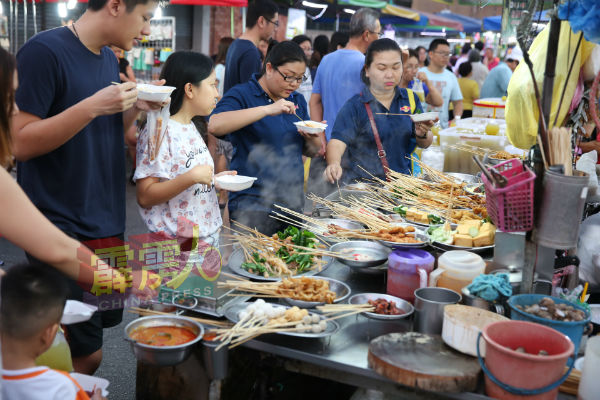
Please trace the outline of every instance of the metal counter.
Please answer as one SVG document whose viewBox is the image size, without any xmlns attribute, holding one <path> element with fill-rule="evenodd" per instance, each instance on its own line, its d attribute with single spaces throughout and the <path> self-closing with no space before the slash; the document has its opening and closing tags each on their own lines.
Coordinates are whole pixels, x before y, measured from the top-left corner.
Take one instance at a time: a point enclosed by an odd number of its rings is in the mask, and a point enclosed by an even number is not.
<svg viewBox="0 0 600 400">
<path fill-rule="evenodd" d="M 340 324 L 340 330 L 329 338 L 319 339 L 307 339 L 278 335 L 267 335 L 246 343 L 245 347 L 284 358 L 286 369 L 359 387 L 378 390 L 407 399 L 489 399 L 484 395 L 473 393 L 450 394 L 446 393 L 434 393 L 407 387 L 396 383 L 374 372 L 367 364 L 368 344 L 373 339 L 386 333 L 409 331 L 412 327 L 412 319 L 395 322 L 377 321 L 358 315 L 335 320 Z M 357 273 L 348 267 L 336 261 L 320 275 L 344 281 L 352 288 L 352 294 L 368 292 L 386 293 L 386 274 L 381 272 L 375 274 Z"/>
</svg>

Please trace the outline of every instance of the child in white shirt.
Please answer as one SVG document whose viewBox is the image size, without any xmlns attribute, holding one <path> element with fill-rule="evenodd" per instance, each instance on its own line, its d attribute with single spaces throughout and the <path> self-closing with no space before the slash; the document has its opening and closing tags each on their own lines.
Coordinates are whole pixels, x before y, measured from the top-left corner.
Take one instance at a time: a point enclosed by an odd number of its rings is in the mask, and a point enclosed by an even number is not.
<svg viewBox="0 0 600 400">
<path fill-rule="evenodd" d="M 56 271 L 46 266 L 34 265 L 12 267 L 1 279 L 0 327 L 2 350 L 2 399 L 35 400 L 90 400 L 89 396 L 68 373 L 51 369 L 43 366 L 36 366 L 35 359 L 50 347 L 58 330 L 68 291 L 66 280 Z M 103 399 L 99 388 L 90 399 L 95 400 Z"/>
<path fill-rule="evenodd" d="M 212 60 L 207 56 L 191 51 L 181 51 L 173 54 L 168 58 L 161 73 L 161 79 L 165 79 L 165 85 L 177 87 L 171 95 L 170 116 L 164 138 L 154 157 L 149 152 L 148 141 L 152 135 L 147 131 L 143 132 L 138 139 L 137 150 L 137 166 L 135 176 L 140 214 L 151 232 L 162 231 L 172 236 L 177 236 L 178 218 L 183 217 L 198 225 L 200 239 L 212 246 L 218 247 L 218 233 L 222 223 L 213 177 L 214 164 L 207 147 L 192 121 L 193 116 L 208 116 L 214 108 L 218 97 L 215 74 Z M 236 171 L 226 171 L 217 175 L 234 175 Z"/>
</svg>

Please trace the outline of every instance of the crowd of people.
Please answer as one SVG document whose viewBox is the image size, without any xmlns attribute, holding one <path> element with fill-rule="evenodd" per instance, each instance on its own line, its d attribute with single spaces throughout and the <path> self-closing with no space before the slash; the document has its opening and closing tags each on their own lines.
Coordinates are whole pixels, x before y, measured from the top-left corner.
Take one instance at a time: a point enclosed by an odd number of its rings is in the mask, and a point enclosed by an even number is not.
<svg viewBox="0 0 600 400">
<path fill-rule="evenodd" d="M 449 42 L 434 38 L 428 48 L 402 50 L 394 40 L 383 38 L 378 12 L 361 8 L 351 18 L 349 31 L 313 38 L 303 35 L 278 43 L 271 38 L 279 25 L 278 6 L 270 0 L 259 0 L 248 7 L 245 32 L 238 38 L 220 38 L 215 59 L 192 51 L 176 51 L 166 60 L 157 84 L 175 87 L 168 103 L 139 101 L 132 69 L 116 59 L 151 31 L 149 22 L 158 3 L 151 0 L 89 0 L 87 11 L 70 25 L 43 32 L 28 40 L 15 57 L 0 48 L 0 163 L 6 168 L 16 160 L 17 183 L 4 169 L 0 169 L 0 234 L 26 251 L 30 265 L 10 268 L 2 282 L 1 321 L 4 391 L 7 398 L 89 398 L 72 379 L 45 366 L 37 366 L 35 360 L 52 345 L 66 298 L 80 300 L 94 283 L 94 268 L 110 269 L 79 242 L 125 237 L 125 158 L 122 150 L 125 137 L 135 164 L 134 176 L 140 213 L 149 231 L 178 236 L 178 219 L 182 216 L 197 225 L 201 240 L 218 247 L 220 230 L 231 218 L 269 235 L 282 229 L 282 224 L 270 217 L 276 205 L 303 212 L 306 191 L 322 194 L 371 174 L 385 180 L 387 169 L 409 174 L 415 170 L 411 158 L 416 148 L 427 148 L 432 142 L 432 121 L 413 123 L 409 115 L 429 110 L 439 111 L 439 123 L 446 128 L 456 119 L 467 116 L 476 98 L 504 96 L 510 75 L 522 56 L 516 48 L 500 62 L 489 48 L 464 46 L 461 56 L 452 64 Z M 64 327 L 75 371 L 93 375 L 102 360 L 102 329 L 121 323 L 123 309 L 97 311 L 90 321 Z M 135 122 L 143 112 L 169 107 L 164 140 L 153 150 L 151 130 L 141 130 L 136 138 Z M 215 181 L 215 177 L 239 174 L 258 178 L 248 190 L 226 193 Z M 324 122 L 328 127 L 317 136 L 293 125 L 298 119 Z M 152 289 L 133 289 L 138 296 L 152 295 Z M 129 279 L 113 269 L 114 278 Z M 91 398 L 102 398 L 98 391 Z"/>
</svg>

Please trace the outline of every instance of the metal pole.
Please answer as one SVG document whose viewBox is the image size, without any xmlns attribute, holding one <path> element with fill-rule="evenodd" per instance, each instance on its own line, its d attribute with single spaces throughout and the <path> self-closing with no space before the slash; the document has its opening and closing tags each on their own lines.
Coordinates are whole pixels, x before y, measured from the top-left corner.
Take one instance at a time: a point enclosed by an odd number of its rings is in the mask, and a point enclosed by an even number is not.
<svg viewBox="0 0 600 400">
<path fill-rule="evenodd" d="M 14 23 L 14 9 L 13 0 L 9 0 L 9 27 L 8 25 L 9 33 L 8 31 L 9 37 L 9 51 L 14 54 L 14 40 L 13 33 L 14 27 L 13 29 Z"/>
<path fill-rule="evenodd" d="M 34 30 L 34 34 L 35 36 L 38 32 L 37 25 L 37 9 L 36 0 L 32 0 L 33 12 L 33 20 Z"/>
<path fill-rule="evenodd" d="M 27 0 L 23 0 L 24 14 L 23 13 L 24 23 L 23 42 L 24 44 L 27 40 L 27 35 L 28 29 L 27 31 L 28 19 L 28 11 Z"/>
<path fill-rule="evenodd" d="M 231 37 L 235 37 L 234 26 L 234 7 L 231 7 L 230 10 L 230 23 Z"/>
<path fill-rule="evenodd" d="M 242 17 L 242 33 L 244 33 L 246 29 L 246 23 L 247 9 L 246 7 L 242 7 L 241 9 Z M 233 38 L 233 35 L 232 36 Z"/>
</svg>

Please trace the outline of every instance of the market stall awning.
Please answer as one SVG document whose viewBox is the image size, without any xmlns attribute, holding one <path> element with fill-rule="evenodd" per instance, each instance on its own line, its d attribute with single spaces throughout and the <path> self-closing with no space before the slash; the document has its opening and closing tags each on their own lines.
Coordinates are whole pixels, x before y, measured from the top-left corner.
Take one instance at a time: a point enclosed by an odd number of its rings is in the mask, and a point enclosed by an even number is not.
<svg viewBox="0 0 600 400">
<path fill-rule="evenodd" d="M 407 8 L 390 4 L 387 4 L 382 10 L 381 9 L 382 13 L 415 21 L 420 21 L 421 17 L 419 13 Z"/>
<path fill-rule="evenodd" d="M 170 0 L 170 4 L 187 5 L 199 5 L 218 6 L 241 7 L 248 7 L 248 0 Z"/>
<path fill-rule="evenodd" d="M 498 16 L 486 17 L 483 20 L 483 30 L 486 31 L 497 31 L 497 32 L 501 31 L 501 26 L 502 16 Z M 549 10 L 544 10 L 539 12 L 536 12 L 532 20 L 534 22 L 549 22 L 549 17 L 547 14 Z"/>
<path fill-rule="evenodd" d="M 470 33 L 477 32 L 481 32 L 482 28 L 482 20 L 465 16 L 458 14 L 452 13 L 448 11 L 443 11 L 436 14 L 436 15 L 456 21 L 462 23 L 463 27 L 463 32 Z"/>
</svg>

